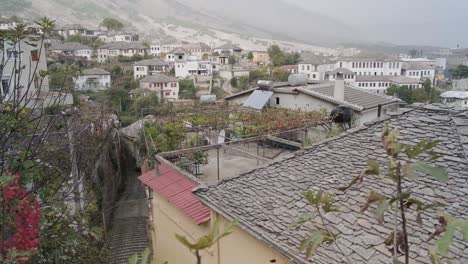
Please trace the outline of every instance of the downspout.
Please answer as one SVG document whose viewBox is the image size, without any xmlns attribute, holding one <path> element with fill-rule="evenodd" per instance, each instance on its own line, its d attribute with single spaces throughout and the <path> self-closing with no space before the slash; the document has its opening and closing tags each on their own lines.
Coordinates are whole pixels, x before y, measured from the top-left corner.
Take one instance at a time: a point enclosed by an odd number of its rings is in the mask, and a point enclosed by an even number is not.
<svg viewBox="0 0 468 264">
<path fill-rule="evenodd" d="M 380 118 L 382 114 L 382 106 L 380 103 L 378 106 L 378 113 L 377 117 Z"/>
</svg>

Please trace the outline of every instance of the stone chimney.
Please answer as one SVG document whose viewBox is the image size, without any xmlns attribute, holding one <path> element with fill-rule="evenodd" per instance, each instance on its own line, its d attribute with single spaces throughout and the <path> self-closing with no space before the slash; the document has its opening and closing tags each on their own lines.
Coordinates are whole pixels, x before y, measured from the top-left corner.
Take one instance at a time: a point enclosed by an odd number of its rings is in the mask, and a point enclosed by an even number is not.
<svg viewBox="0 0 468 264">
<path fill-rule="evenodd" d="M 343 101 L 344 101 L 344 95 L 345 83 L 343 75 L 343 73 L 339 72 L 336 74 L 335 83 L 333 97 L 338 100 Z"/>
</svg>

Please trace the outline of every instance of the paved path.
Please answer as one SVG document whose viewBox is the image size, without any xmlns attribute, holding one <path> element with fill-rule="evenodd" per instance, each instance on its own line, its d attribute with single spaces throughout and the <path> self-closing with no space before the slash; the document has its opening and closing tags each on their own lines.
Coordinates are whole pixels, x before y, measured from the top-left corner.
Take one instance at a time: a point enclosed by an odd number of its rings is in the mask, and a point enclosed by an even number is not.
<svg viewBox="0 0 468 264">
<path fill-rule="evenodd" d="M 149 244 L 148 236 L 147 211 L 147 205 L 143 186 L 140 181 L 137 180 L 139 173 L 133 170 L 127 172 L 128 180 L 125 192 L 118 204 L 112 221 L 112 231 L 110 237 L 108 262 L 112 264 L 128 264 L 129 257 L 137 253 L 142 253 Z"/>
</svg>

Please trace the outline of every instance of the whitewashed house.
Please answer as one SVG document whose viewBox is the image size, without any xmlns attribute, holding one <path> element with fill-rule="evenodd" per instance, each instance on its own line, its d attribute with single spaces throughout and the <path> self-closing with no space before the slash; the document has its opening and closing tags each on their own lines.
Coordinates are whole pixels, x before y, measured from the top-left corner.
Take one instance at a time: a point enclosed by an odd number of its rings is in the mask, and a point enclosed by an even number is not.
<svg viewBox="0 0 468 264">
<path fill-rule="evenodd" d="M 182 47 L 185 50 L 192 56 L 196 56 L 198 60 L 208 60 L 211 55 L 211 47 L 204 43 L 199 42 L 197 43 L 183 44 Z"/>
<path fill-rule="evenodd" d="M 15 21 L 10 19 L 1 18 L 0 16 L 0 30 L 10 30 L 16 28 L 16 26 L 19 24 Z"/>
<path fill-rule="evenodd" d="M 356 76 L 367 76 L 390 75 L 397 76 L 401 75 L 402 62 L 397 56 L 393 56 L 381 53 L 361 52 L 353 56 L 339 58 L 336 63 L 336 68 L 345 68 L 355 73 Z"/>
<path fill-rule="evenodd" d="M 443 99 L 443 103 L 450 106 L 460 109 L 468 109 L 468 91 L 448 91 L 441 94 L 441 98 Z"/>
<path fill-rule="evenodd" d="M 402 75 L 412 78 L 420 80 L 430 80 L 433 84 L 435 81 L 436 63 L 434 60 L 422 59 L 408 59 L 403 61 L 402 68 Z"/>
<path fill-rule="evenodd" d="M 179 83 L 177 79 L 166 75 L 161 73 L 158 73 L 153 75 L 149 75 L 145 77 L 139 81 L 140 85 L 140 91 L 145 91 L 144 95 L 149 91 L 154 93 L 163 101 L 174 101 L 178 100 L 179 90 Z M 131 94 L 138 94 L 138 91 L 131 91 Z"/>
<path fill-rule="evenodd" d="M 49 80 L 47 76 L 41 77 L 39 72 L 47 72 L 47 64 L 45 48 L 40 49 L 36 40 L 30 39 L 13 45 L 9 42 L 5 42 L 4 48 L 0 49 L 1 55 L 4 59 L 0 81 L 0 101 L 5 102 L 10 102 L 15 101 L 31 108 L 37 108 L 46 107 L 52 104 L 73 104 L 73 99 L 71 95 L 63 92 L 53 91 L 54 87 L 49 87 Z M 21 74 L 20 79 L 18 75 Z"/>
<path fill-rule="evenodd" d="M 149 75 L 153 75 L 157 73 L 165 73 L 169 71 L 169 65 L 165 62 L 157 58 L 152 58 L 154 59 L 150 59 L 139 61 L 134 63 L 134 78 L 136 79 L 144 77 Z"/>
<path fill-rule="evenodd" d="M 249 105 L 245 103 L 249 100 L 255 102 L 257 109 L 253 110 L 260 110 L 266 107 L 292 109 L 306 111 L 320 111 L 325 110 L 329 113 L 339 107 L 345 107 L 350 109 L 353 114 L 353 125 L 357 126 L 384 116 L 389 112 L 396 111 L 400 101 L 397 99 L 365 91 L 345 84 L 344 80 L 338 77 L 334 82 L 327 82 L 320 84 L 312 85 L 306 84 L 295 86 L 283 83 L 274 85 L 271 89 L 266 90 L 264 89 L 256 88 L 238 93 L 225 98 L 229 105 Z M 261 95 L 257 98 L 252 98 L 254 91 Z"/>
<path fill-rule="evenodd" d="M 114 32 L 112 33 L 102 34 L 98 36 L 100 40 L 106 43 L 115 42 L 135 42 L 139 41 L 139 35 L 134 33 L 122 32 Z"/>
<path fill-rule="evenodd" d="M 194 57 L 192 57 L 187 60 L 175 62 L 174 68 L 175 70 L 175 74 L 176 78 L 186 78 L 192 76 L 207 76 L 212 75 L 213 71 L 213 63 L 210 61 L 206 61 L 198 60 Z"/>
<path fill-rule="evenodd" d="M 213 52 L 216 52 L 220 54 L 221 55 L 226 55 L 231 56 L 240 57 L 243 50 L 243 49 L 231 43 L 227 43 L 213 49 Z"/>
<path fill-rule="evenodd" d="M 301 60 L 298 64 L 298 74 L 304 74 L 308 76 L 309 80 L 317 81 L 321 81 L 325 80 L 326 72 L 333 71 L 335 68 L 335 62 L 329 58 L 321 55 L 309 54 L 301 54 Z"/>
<path fill-rule="evenodd" d="M 69 24 L 71 25 L 66 25 L 58 28 L 57 27 L 56 32 L 65 39 L 67 39 L 71 36 L 78 35 L 89 37 L 96 37 L 103 33 L 101 31 L 97 29 L 89 29 L 81 25 L 77 24 Z"/>
<path fill-rule="evenodd" d="M 141 43 L 137 42 L 113 42 L 105 44 L 97 49 L 97 60 L 101 63 L 113 58 L 115 58 L 119 56 L 130 57 L 137 55 L 143 56 L 147 54 L 148 47 L 147 47 Z"/>
<path fill-rule="evenodd" d="M 175 49 L 170 51 L 166 53 L 166 56 L 165 61 L 168 63 L 173 65 L 175 62 L 179 62 L 184 61 L 188 59 L 190 55 L 190 52 L 182 48 L 177 48 Z"/>
<path fill-rule="evenodd" d="M 70 57 L 84 57 L 88 60 L 91 60 L 93 55 L 93 49 L 89 47 L 79 43 L 75 42 L 66 42 L 50 47 L 50 50 L 54 53 L 55 53 Z"/>
<path fill-rule="evenodd" d="M 343 68 L 338 68 L 334 70 L 326 72 L 325 77 L 326 80 L 331 81 L 335 81 L 338 76 L 343 76 L 340 78 L 343 78 L 346 84 L 354 86 L 356 82 L 356 77 L 355 73 L 347 69 Z"/>
<path fill-rule="evenodd" d="M 356 77 L 355 86 L 362 89 L 372 92 L 381 94 L 385 94 L 388 88 L 394 85 L 401 87 L 401 86 L 405 86 L 411 89 L 415 89 L 422 88 L 423 84 L 421 80 L 404 76 L 392 76 L 386 75 L 378 76 L 380 75 L 375 76 L 371 76 L 367 75 L 367 76 L 362 75 Z"/>
<path fill-rule="evenodd" d="M 150 49 L 149 51 L 151 55 L 155 56 L 159 56 L 162 54 L 166 54 L 173 50 L 177 48 L 181 48 L 183 44 L 180 42 L 176 40 L 164 40 L 160 41 L 156 41 L 150 44 Z"/>
<path fill-rule="evenodd" d="M 80 75 L 76 78 L 74 78 L 75 90 L 80 91 L 98 91 L 108 89 L 111 85 L 111 77 L 110 73 L 102 69 L 96 68 L 91 69 L 86 69 L 82 71 Z"/>
</svg>

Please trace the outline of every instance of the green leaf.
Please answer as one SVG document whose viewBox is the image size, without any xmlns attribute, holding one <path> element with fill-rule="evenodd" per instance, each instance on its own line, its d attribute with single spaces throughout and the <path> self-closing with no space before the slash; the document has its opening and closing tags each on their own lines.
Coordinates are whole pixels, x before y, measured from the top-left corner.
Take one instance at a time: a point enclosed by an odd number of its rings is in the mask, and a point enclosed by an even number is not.
<svg viewBox="0 0 468 264">
<path fill-rule="evenodd" d="M 188 241 L 185 237 L 177 234 L 175 234 L 177 240 L 189 249 L 192 250 L 194 245 L 189 242 Z"/>
<path fill-rule="evenodd" d="M 447 172 L 444 168 L 434 167 L 425 163 L 425 162 L 420 161 L 413 164 L 415 170 L 425 174 L 429 174 L 430 175 L 439 181 L 443 182 L 447 182 L 448 180 L 448 176 Z"/>
<path fill-rule="evenodd" d="M 136 254 L 129 257 L 129 264 L 137 264 L 138 259 L 138 255 Z"/>
<path fill-rule="evenodd" d="M 308 213 L 300 215 L 298 220 L 293 222 L 289 225 L 289 229 L 296 229 L 300 227 L 306 223 L 307 222 L 311 220 L 312 220 L 315 215 L 311 213 Z"/>
<path fill-rule="evenodd" d="M 0 185 L 3 185 L 8 183 L 16 178 L 16 176 L 0 176 Z"/>
<path fill-rule="evenodd" d="M 368 170 L 366 170 L 365 174 L 370 175 L 379 175 L 380 173 L 379 163 L 373 160 L 369 160 L 367 163 L 369 167 Z"/>
<path fill-rule="evenodd" d="M 380 223 L 378 224 L 383 224 L 384 222 L 384 214 L 386 209 L 388 208 L 389 204 L 387 200 L 381 200 L 378 205 L 375 211 L 374 210 L 374 214 L 376 218 L 376 220 Z"/>
<path fill-rule="evenodd" d="M 299 246 L 299 250 L 302 251 L 300 252 L 305 251 L 305 253 L 308 258 L 313 255 L 317 248 L 323 243 L 325 238 L 322 232 L 322 231 L 317 230 L 313 230 L 308 238 L 302 240 Z"/>
<path fill-rule="evenodd" d="M 446 256 L 448 252 L 448 250 L 450 246 L 453 241 L 454 234 L 456 227 L 454 224 L 449 222 L 447 229 L 442 237 L 439 238 L 436 243 L 439 252 L 442 256 Z"/>
</svg>

